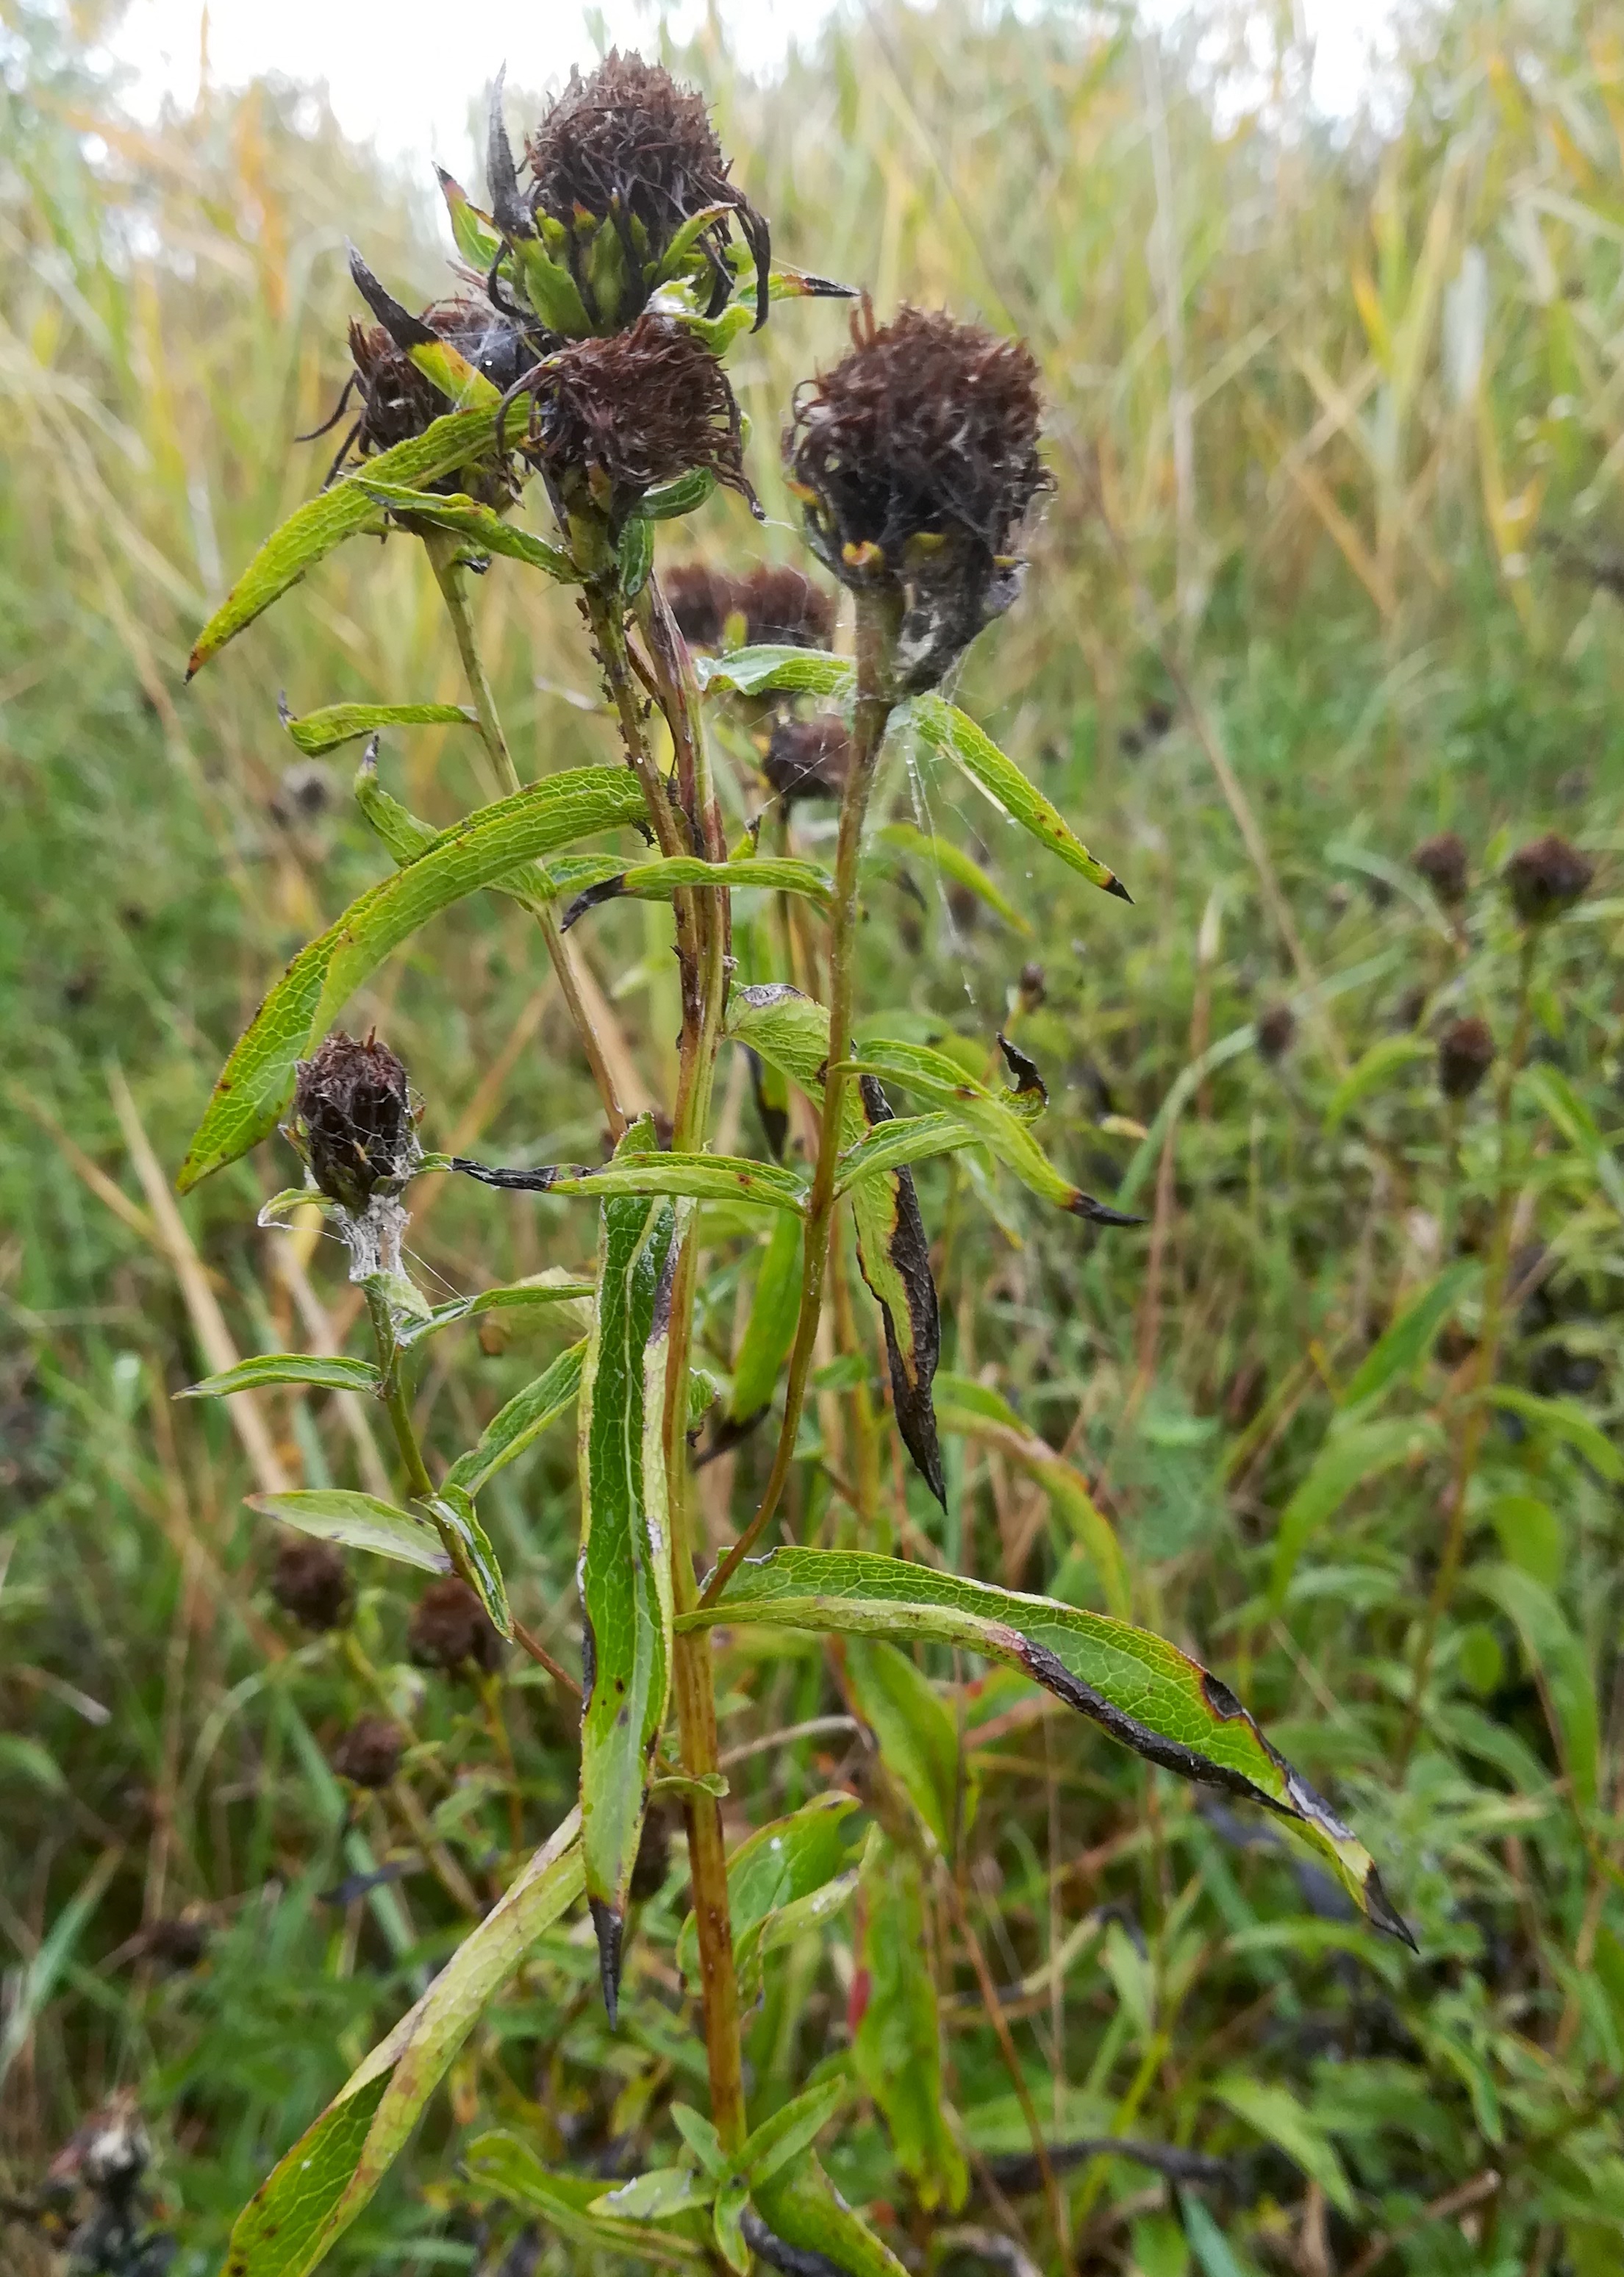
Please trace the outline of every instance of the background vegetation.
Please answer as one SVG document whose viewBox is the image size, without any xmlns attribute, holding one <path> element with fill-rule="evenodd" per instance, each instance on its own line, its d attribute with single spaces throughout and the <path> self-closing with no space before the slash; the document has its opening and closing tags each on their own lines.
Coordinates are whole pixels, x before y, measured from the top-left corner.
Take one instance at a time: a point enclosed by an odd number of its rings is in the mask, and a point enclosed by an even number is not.
<svg viewBox="0 0 1624 2277">
<path fill-rule="evenodd" d="M 957 1863 L 1032 2091 L 1057 2144 L 1115 2135 L 1163 2147 L 1160 2164 L 1079 2154 L 1064 2171 L 1077 2267 L 1573 2273 L 1618 2267 L 1624 2231 L 1624 1660 L 1620 1655 L 1620 465 L 1624 461 L 1624 54 L 1614 11 L 1460 4 L 1417 34 L 1381 122 L 1330 135 L 1306 113 L 1303 56 L 1256 22 L 1194 42 L 1142 37 L 1127 17 L 880 7 L 766 88 L 737 81 L 715 46 L 687 57 L 777 244 L 894 303 L 944 301 L 1031 340 L 1052 405 L 1055 490 L 1022 605 L 977 649 L 964 699 L 1126 880 L 1117 911 L 1022 843 L 920 756 L 888 811 L 979 850 L 1014 918 L 943 887 L 926 866 L 872 882 L 863 1001 L 987 1047 L 1012 1016 L 1055 1101 L 1048 1144 L 1091 1192 L 1146 1209 L 1143 1232 L 1095 1237 L 973 1166 L 921 1174 L 938 1237 L 946 1365 L 1019 1411 L 1003 1437 L 955 1437 L 945 1520 L 898 1473 L 887 1483 L 903 1540 L 991 1580 L 1079 1587 L 1033 1437 L 1079 1465 L 1130 1559 L 1138 1616 L 1198 1651 L 1353 1817 L 1414 1929 L 1420 1958 L 1379 1946 L 1272 1832 L 990 1681 L 960 1699 L 981 1816 Z M 322 447 L 293 446 L 331 407 L 351 295 L 347 235 L 398 291 L 440 290 L 442 248 L 423 185 L 343 145 L 317 104 L 286 88 L 211 98 L 194 116 L 138 130 L 81 48 L 17 0 L 0 7 L 0 2258 L 32 2273 L 60 2242 L 35 2195 L 74 2126 L 116 2090 L 153 2132 L 156 2210 L 187 2275 L 212 2269 L 232 2213 L 456 1937 L 458 1908 L 423 1859 L 480 1881 L 506 1801 L 504 1749 L 530 1841 L 561 1815 L 573 1756 L 545 1687 L 511 1689 L 505 1732 L 475 1694 L 403 1666 L 401 1594 L 364 1573 L 356 1634 L 414 1725 L 415 1826 L 398 1799 L 355 1809 L 324 1751 L 365 1703 L 342 1640 L 309 1639 L 271 1604 L 263 1526 L 241 1509 L 263 1467 L 367 1484 L 380 1458 L 354 1408 L 277 1394 L 258 1450 L 172 1394 L 235 1351 L 343 1341 L 354 1304 L 330 1248 L 255 1232 L 256 1205 L 292 1169 L 272 1148 L 179 1207 L 168 1180 L 225 1049 L 269 974 L 378 872 L 342 759 L 301 762 L 275 711 L 460 691 L 430 580 L 414 549 L 336 556 L 194 689 L 180 679 L 190 640 L 264 530 L 320 480 Z M 334 2266 L 494 2269 L 510 2249 L 457 2181 L 459 2131 L 496 2114 L 583 2166 L 634 2140 L 650 2101 L 700 2061 L 675 2022 L 610 2039 L 589 1942 L 552 1940 L 545 1986 L 515 1986 Z M 411 1066 L 427 1141 L 503 1160 L 591 1154 L 599 1123 L 520 913 L 471 902 L 362 1002 Z M 940 2266 L 1042 2230 L 1025 2130 L 956 1928 L 939 1925 L 950 2095 L 971 2153 L 972 2199 L 961 2216 L 924 2215 L 866 2120 L 835 2172 L 903 2250 Z M 1464 1516 L 1465 1558 L 1411 1717 L 1419 1634 L 1447 1534 L 1461 1375 L 1483 1325 L 1469 1269 L 1447 1283 L 1427 1342 L 1378 1340 L 1458 1262 L 1481 1259 L 1501 1138 L 1516 1174 L 1513 1230 L 1527 1293 Z M 1593 893 L 1542 947 L 1529 1009 L 1531 1078 L 1477 1095 L 1456 1139 L 1437 1093 L 1431 1039 L 1445 1015 L 1482 1013 L 1510 1050 L 1518 956 L 1493 882 L 1506 854 L 1552 826 L 1597 864 Z M 492 578 L 482 629 L 522 773 L 602 757 L 610 747 L 568 636 L 571 602 Z M 773 446 L 795 381 L 840 346 L 838 309 L 787 309 L 736 364 L 765 530 L 734 499 L 707 508 L 695 547 L 738 565 L 793 546 Z M 566 1432 L 507 1474 L 492 1504 L 519 1611 L 575 1652 L 573 1452 Z M 413 1232 L 449 1289 L 581 1260 L 583 1222 L 437 1192 Z M 798 2080 L 848 2045 L 853 1927 L 837 1925 L 788 1975 L 751 2027 L 759 2081 Z M 632 1050 L 659 1057 L 677 1025 L 662 911 L 609 909 L 576 933 Z M 820 1718 L 831 1705 L 818 1656 L 731 1664 L 724 1750 Z M 418 1417 L 430 1441 L 460 1444 L 535 1369 L 538 1336 L 429 1373 Z M 842 1726 L 739 1756 L 735 1782 L 780 1807 L 861 1780 L 860 1737 Z M 413 808 L 439 820 L 483 796 L 469 742 L 435 729 L 385 749 L 384 765 Z M 1416 842 L 1458 831 L 1473 893 L 1457 927 L 1407 866 Z M 852 1392 L 833 1380 L 820 1402 L 832 1470 Z M 960 1178 L 983 1179 L 996 1220 L 958 1207 Z"/>
</svg>

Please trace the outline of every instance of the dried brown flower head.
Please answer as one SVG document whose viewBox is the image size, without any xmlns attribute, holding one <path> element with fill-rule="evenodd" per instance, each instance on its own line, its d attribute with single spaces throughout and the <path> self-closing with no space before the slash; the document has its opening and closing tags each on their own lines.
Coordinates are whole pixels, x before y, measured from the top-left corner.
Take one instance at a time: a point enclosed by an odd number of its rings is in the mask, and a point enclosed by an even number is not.
<svg viewBox="0 0 1624 2277">
<path fill-rule="evenodd" d="M 367 1716 L 360 1717 L 341 1737 L 332 1750 L 332 1763 L 336 1773 L 360 1787 L 374 1790 L 386 1786 L 396 1775 L 405 1744 L 405 1735 L 400 1725 L 385 1717 Z"/>
<path fill-rule="evenodd" d="M 1256 1040 L 1259 1055 L 1269 1064 L 1277 1063 L 1290 1048 L 1296 1034 L 1296 1018 L 1290 1006 L 1283 1002 L 1273 1005 L 1260 1017 L 1256 1024 Z"/>
<path fill-rule="evenodd" d="M 690 331 L 668 319 L 646 314 L 625 332 L 568 343 L 537 369 L 527 448 L 561 490 L 583 478 L 596 504 L 618 523 L 651 488 L 694 468 L 705 468 L 755 504 L 743 466 L 739 408 L 720 362 Z"/>
<path fill-rule="evenodd" d="M 1437 1047 L 1437 1070 L 1439 1085 L 1445 1096 L 1452 1100 L 1464 1100 L 1477 1090 L 1497 1055 L 1493 1034 L 1483 1018 L 1471 1015 L 1453 1021 L 1440 1032 Z"/>
<path fill-rule="evenodd" d="M 1468 856 L 1463 842 L 1454 832 L 1443 832 L 1430 838 L 1416 848 L 1411 858 L 1413 867 L 1431 888 L 1440 903 L 1451 909 L 1464 900 L 1468 880 Z"/>
<path fill-rule="evenodd" d="M 408 1649 L 415 1663 L 451 1672 L 467 1667 L 490 1673 L 500 1664 L 501 1641 L 473 1589 L 459 1578 L 450 1576 L 430 1584 L 416 1604 L 408 1628 Z"/>
<path fill-rule="evenodd" d="M 1041 1007 L 1046 1000 L 1046 977 L 1043 966 L 1035 961 L 1030 961 L 1022 966 L 1018 979 L 1018 994 L 1022 1008 L 1029 1009 Z"/>
<path fill-rule="evenodd" d="M 900 688 L 914 691 L 934 684 L 985 623 L 1012 604 L 1023 570 L 1017 549 L 1026 513 L 1047 480 L 1037 454 L 1041 413 L 1036 364 L 1025 346 L 936 312 L 905 307 L 888 326 L 876 327 L 866 301 L 853 321 L 853 348 L 842 362 L 800 390 L 783 448 L 814 552 L 838 578 L 857 589 L 888 583 L 901 592 L 904 610 L 896 666 Z"/>
<path fill-rule="evenodd" d="M 794 566 L 761 563 L 734 584 L 731 608 L 743 617 L 746 643 L 751 645 L 773 644 L 813 648 L 827 647 L 834 626 L 834 598 Z"/>
<path fill-rule="evenodd" d="M 849 772 L 850 755 L 850 735 L 843 721 L 837 714 L 825 713 L 808 719 L 786 718 L 776 723 L 761 768 L 774 793 L 787 803 L 812 799 L 839 800 Z"/>
<path fill-rule="evenodd" d="M 734 581 L 726 572 L 698 560 L 680 565 L 662 575 L 663 589 L 675 621 L 690 647 L 712 650 L 720 648 L 734 602 Z"/>
<path fill-rule="evenodd" d="M 1553 833 L 1521 847 L 1507 863 L 1501 875 L 1517 915 L 1525 925 L 1536 925 L 1552 920 L 1575 903 L 1587 891 L 1594 877 L 1594 865 L 1566 840 Z"/>
<path fill-rule="evenodd" d="M 351 320 L 347 337 L 354 369 L 332 416 L 312 433 L 319 436 L 339 423 L 352 392 L 360 403 L 359 415 L 344 436 L 327 477 L 331 482 L 355 447 L 363 455 L 385 451 L 420 434 L 454 407 L 449 399 L 413 361 L 411 350 L 440 342 L 453 346 L 469 364 L 506 393 L 534 362 L 536 352 L 517 324 L 483 297 L 466 295 L 434 303 L 416 316 L 391 295 L 353 246 L 348 255 L 352 278 L 377 321 Z M 495 501 L 507 495 L 502 476 L 485 469 L 458 470 L 429 485 L 444 491 L 466 487 Z"/>
<path fill-rule="evenodd" d="M 614 51 L 584 80 L 576 72 L 525 147 L 530 180 L 523 193 L 533 223 L 545 217 L 568 232 L 572 251 L 582 216 L 610 220 L 621 240 L 621 270 L 614 307 L 593 306 L 605 296 L 591 271 L 606 264 L 571 261 L 591 314 L 602 325 L 625 323 L 640 313 L 649 295 L 644 272 L 658 268 L 682 226 L 711 206 L 728 209 L 703 229 L 697 243 L 714 278 L 710 313 L 716 314 L 731 296 L 734 279 L 724 258 L 733 220 L 751 252 L 757 267 L 758 325 L 766 319 L 770 243 L 767 225 L 728 179 L 729 171 L 700 95 L 677 86 L 664 68 Z"/>
<path fill-rule="evenodd" d="M 309 1537 L 296 1536 L 281 1542 L 270 1583 L 270 1593 L 277 1603 L 303 1627 L 318 1634 L 343 1626 L 348 1619 L 354 1603 L 354 1588 L 341 1556 L 330 1543 Z"/>
<path fill-rule="evenodd" d="M 834 625 L 834 599 L 796 567 L 763 562 L 739 579 L 705 562 L 682 564 L 665 577 L 666 596 L 680 628 L 690 647 L 720 649 L 730 618 L 741 619 L 745 644 L 776 644 L 821 649 L 827 644 Z"/>
<path fill-rule="evenodd" d="M 294 1111 L 296 1134 L 318 1190 L 353 1215 L 362 1212 L 375 1193 L 393 1194 L 410 1176 L 419 1154 L 406 1072 L 400 1061 L 372 1035 L 362 1042 L 334 1031 L 309 1061 L 298 1062 Z"/>
</svg>

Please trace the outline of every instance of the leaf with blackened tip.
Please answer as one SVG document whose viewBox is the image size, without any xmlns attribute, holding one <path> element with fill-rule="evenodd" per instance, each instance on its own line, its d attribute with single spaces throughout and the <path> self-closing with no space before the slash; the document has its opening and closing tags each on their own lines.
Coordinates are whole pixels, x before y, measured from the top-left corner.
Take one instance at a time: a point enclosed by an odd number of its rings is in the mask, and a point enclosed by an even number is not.
<svg viewBox="0 0 1624 2277">
<path fill-rule="evenodd" d="M 502 102 L 506 73 L 505 62 L 495 76 L 491 93 L 487 141 L 487 182 L 492 213 L 499 228 L 508 237 L 525 237 L 534 234 L 530 217 L 520 194 L 515 164 L 503 116 Z"/>
<path fill-rule="evenodd" d="M 1016 1668 L 1143 1757 L 1187 1779 L 1247 1797 L 1290 1822 L 1325 1858 L 1374 1926 L 1398 1936 L 1406 1933 L 1359 1839 L 1269 1742 L 1227 1687 L 1220 1687 L 1221 1708 L 1205 1689 L 1206 1671 L 1165 1640 L 1120 1619 L 867 1552 L 782 1548 L 740 1567 L 719 1599 L 681 1618 L 682 1631 L 721 1622 L 735 1628 L 756 1623 L 785 1628 L 948 1643 Z"/>
<path fill-rule="evenodd" d="M 1132 896 L 1121 880 L 1113 873 L 1104 886 L 1104 891 L 1132 906 Z"/>
<path fill-rule="evenodd" d="M 624 895 L 624 877 L 623 873 L 587 887 L 569 902 L 559 920 L 560 933 L 568 933 L 581 918 L 595 908 Z"/>
<path fill-rule="evenodd" d="M 1101 1202 L 1078 1189 L 1065 1205 L 1069 1212 L 1090 1222 L 1109 1227 L 1132 1227 L 1145 1224 L 1147 1221 L 1141 1215 L 1120 1211 Z"/>
<path fill-rule="evenodd" d="M 595 1897 L 588 1901 L 599 1954 L 600 1982 L 610 2030 L 618 2029 L 618 1996 L 621 1965 L 624 1927 L 623 1913 Z"/>
<path fill-rule="evenodd" d="M 396 345 L 407 352 L 415 346 L 438 345 L 438 338 L 432 328 L 389 294 L 354 244 L 346 240 L 349 270 L 357 289 Z"/>
<path fill-rule="evenodd" d="M 1016 1080 L 1016 1097 L 1024 1102 L 1032 1100 L 1038 1107 L 1047 1106 L 1048 1100 L 1048 1091 L 1034 1061 L 1011 1041 L 1003 1032 L 997 1034 L 997 1041 L 1007 1066 Z"/>
</svg>

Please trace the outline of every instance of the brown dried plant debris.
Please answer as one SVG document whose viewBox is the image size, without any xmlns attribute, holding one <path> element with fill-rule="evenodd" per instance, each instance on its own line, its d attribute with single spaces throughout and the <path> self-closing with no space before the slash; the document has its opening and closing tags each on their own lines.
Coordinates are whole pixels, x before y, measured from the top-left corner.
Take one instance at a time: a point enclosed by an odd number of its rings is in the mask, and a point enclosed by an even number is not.
<svg viewBox="0 0 1624 2277">
<path fill-rule="evenodd" d="M 813 799 L 839 800 L 850 769 L 850 736 L 842 718 L 827 712 L 806 720 L 787 719 L 778 721 L 762 760 L 762 771 L 774 792 L 788 803 Z"/>
<path fill-rule="evenodd" d="M 317 1634 L 346 1625 L 354 1605 L 354 1587 L 343 1558 L 329 1542 L 299 1535 L 280 1543 L 269 1587 L 273 1600 L 301 1626 Z"/>
<path fill-rule="evenodd" d="M 866 301 L 852 322 L 852 352 L 800 391 L 782 448 L 814 552 L 838 579 L 858 590 L 888 582 L 901 590 L 904 611 L 897 659 L 898 686 L 911 691 L 934 685 L 984 624 L 1010 606 L 1018 592 L 1023 566 L 1017 551 L 1026 514 L 1048 482 L 1036 452 L 1041 418 L 1036 364 L 1025 345 L 941 313 L 906 306 L 888 325 L 878 327 Z"/>
</svg>

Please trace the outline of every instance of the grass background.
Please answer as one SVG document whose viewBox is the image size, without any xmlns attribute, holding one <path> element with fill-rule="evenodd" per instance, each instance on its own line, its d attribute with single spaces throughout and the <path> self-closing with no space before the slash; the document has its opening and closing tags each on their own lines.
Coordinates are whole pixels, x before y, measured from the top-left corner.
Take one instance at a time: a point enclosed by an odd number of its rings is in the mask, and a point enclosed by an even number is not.
<svg viewBox="0 0 1624 2277">
<path fill-rule="evenodd" d="M 1256 26 L 1143 37 L 1128 17 L 877 7 L 767 87 L 741 82 L 715 42 L 684 57 L 787 258 L 866 285 L 881 308 L 941 301 L 1031 340 L 1051 402 L 1055 484 L 1018 609 L 977 646 L 957 693 L 1127 881 L 1130 911 L 1037 859 L 961 788 L 929 768 L 895 769 L 888 808 L 974 849 L 1026 916 L 1029 935 L 935 885 L 874 883 L 862 999 L 873 1012 L 947 1024 L 981 1047 L 1008 1014 L 1023 963 L 1043 967 L 1020 1032 L 1050 1082 L 1047 1144 L 1091 1192 L 1137 1191 L 1151 1222 L 1096 1241 L 1000 1186 L 991 1218 L 939 1167 L 920 1178 L 927 1223 L 940 1230 L 947 1364 L 986 1375 L 1094 1481 L 1128 1548 L 1140 1615 L 1195 1650 L 1355 1820 L 1420 1937 L 1413 1964 L 1335 1918 L 1269 1833 L 1046 1717 L 989 1743 L 967 1888 L 996 1972 L 1011 1983 L 1094 1915 L 1063 1990 L 1018 2008 L 1022 2060 L 1058 2140 L 1118 2131 L 1233 2160 L 1231 2186 L 1179 2205 L 1155 2172 L 1104 2159 L 1071 2182 L 1080 2267 L 1571 2272 L 1616 2269 L 1624 2235 L 1624 1731 L 1618 1504 L 1624 54 L 1616 13 L 1462 4 L 1430 12 L 1380 121 L 1334 134 L 1304 112 L 1302 57 Z M 313 774 L 275 715 L 344 698 L 454 699 L 456 669 L 422 561 L 405 544 L 337 555 L 188 690 L 180 685 L 195 628 L 261 537 L 320 479 L 322 448 L 288 440 L 326 414 L 344 369 L 344 238 L 406 297 L 440 290 L 442 247 L 425 190 L 347 147 L 309 97 L 285 87 L 212 97 L 194 115 L 140 130 L 86 67 L 84 42 L 15 0 L 0 8 L 0 2215 L 27 2200 L 74 2124 L 116 2089 L 136 2092 L 155 2137 L 159 2213 L 190 2277 L 278 2152 L 455 1938 L 456 1911 L 431 1880 L 327 1903 L 359 1844 L 405 1839 L 376 1814 L 351 1824 L 323 1750 L 364 1696 L 343 1645 L 294 1632 L 270 1604 L 243 1454 L 220 1416 L 170 1396 L 205 1369 L 198 1323 L 211 1298 L 239 1350 L 347 1331 L 342 1270 L 327 1251 L 254 1230 L 292 1164 L 270 1146 L 176 1211 L 164 1197 L 224 1051 L 286 956 L 380 872 L 340 755 Z M 1270 1598 L 1281 1514 L 1310 1473 L 1359 1361 L 1447 1254 L 1482 1247 L 1494 1172 L 1493 1100 L 1466 1116 L 1457 1168 L 1432 1081 L 1429 1037 L 1445 1010 L 1480 1010 L 1509 1041 L 1515 944 L 1491 883 L 1506 852 L 1552 826 L 1588 849 L 1599 877 L 1590 902 L 1544 948 L 1533 1000 L 1532 1055 L 1574 1094 L 1594 1145 L 1531 1093 L 1512 1108 L 1518 1240 L 1551 1248 L 1547 1276 L 1508 1336 L 1503 1380 L 1559 1405 L 1496 1425 L 1468 1506 L 1468 1561 L 1442 1634 L 1418 1743 L 1402 1761 L 1414 1623 L 1438 1557 L 1451 1405 L 1478 1324 L 1468 1300 L 1381 1419 L 1412 1425 L 1404 1460 L 1355 1451 L 1345 1494 Z M 354 1009 L 377 1018 L 425 1099 L 427 1143 L 591 1153 L 597 1117 L 519 917 L 470 903 L 394 960 Z M 548 1989 L 502 2013 L 459 2068 L 417 2150 L 335 2266 L 496 2266 L 450 2155 L 477 2112 L 517 2120 L 556 2157 L 592 2156 L 689 2067 L 692 2050 L 613 2043 L 568 1988 L 590 1957 L 560 1941 Z M 492 575 L 480 621 L 522 772 L 601 757 L 610 745 L 569 602 Z M 839 350 L 838 308 L 782 307 L 736 374 L 767 512 L 758 529 L 736 500 L 675 538 L 736 565 L 796 551 L 774 446 L 794 383 Z M 405 1595 L 369 1573 L 355 1634 L 417 1725 L 424 1796 L 448 1795 L 446 1838 L 481 1855 L 470 1775 L 499 1760 L 473 1696 L 398 1664 Z M 945 1551 L 967 1571 L 1047 1587 L 1064 1559 L 1023 1475 L 1000 1455 L 956 1443 Z M 546 1442 L 492 1496 L 518 1606 L 573 1650 L 571 1456 Z M 446 1192 L 416 1245 L 431 1275 L 469 1287 L 582 1260 L 585 1222 Z M 644 1068 L 659 1076 L 675 1032 L 660 910 L 606 910 L 577 934 Z M 765 2094 L 843 2042 L 839 1950 L 813 1960 L 752 2026 Z M 429 1438 L 454 1452 L 538 1364 L 537 1339 L 436 1365 L 419 1396 Z M 950 2083 L 987 2153 L 1020 2149 L 996 2047 L 972 1999 L 949 2015 Z M 555 1821 L 573 1778 L 569 1733 L 534 1687 L 507 1688 L 526 1827 Z M 397 737 L 385 777 L 417 811 L 446 819 L 489 794 L 455 731 Z M 341 1413 L 316 1399 L 267 1410 L 278 1460 L 308 1481 L 354 1481 L 373 1458 Z M 739 1664 L 724 1746 L 818 1713 L 818 1664 Z M 1475 879 L 1459 939 L 1440 924 L 1406 857 L 1429 833 L 1458 830 Z M 891 2205 L 897 2234 L 944 2258 L 866 2119 L 852 2133 L 849 2195 Z M 786 1807 L 842 1768 L 813 1747 L 753 1759 L 754 1809 Z M 1276 1005 L 1296 1004 L 1296 1036 L 1270 1062 L 1243 1040 L 1200 1084 L 1178 1079 Z M 153 1925 L 186 1916 L 206 1930 L 194 1967 L 165 1965 Z M 9 2266 L 51 2266 L 38 2221 L 2 2230 Z M 706 1334 L 725 1366 L 734 1321 L 723 1287 Z"/>
</svg>

